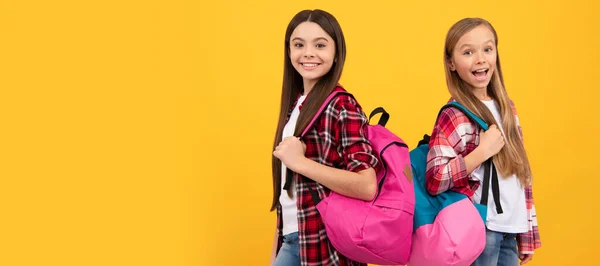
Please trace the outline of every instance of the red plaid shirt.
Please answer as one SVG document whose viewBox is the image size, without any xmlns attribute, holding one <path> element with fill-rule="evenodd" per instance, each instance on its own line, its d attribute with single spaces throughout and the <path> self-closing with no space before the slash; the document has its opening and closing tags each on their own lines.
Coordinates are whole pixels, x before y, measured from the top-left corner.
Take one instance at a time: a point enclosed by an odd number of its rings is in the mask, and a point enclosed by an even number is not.
<svg viewBox="0 0 600 266">
<path fill-rule="evenodd" d="M 305 157 L 328 166 L 355 172 L 377 166 L 378 160 L 367 138 L 366 126 L 368 123 L 368 119 L 360 106 L 353 97 L 346 95 L 339 95 L 332 100 L 314 126 L 303 138 L 306 148 Z M 350 260 L 336 251 L 328 240 L 324 225 L 309 192 L 309 187 L 318 192 L 322 199 L 329 194 L 329 189 L 311 180 L 294 173 L 295 189 L 297 199 L 300 253 L 301 266 L 357 265 L 367 265 Z M 279 239 L 278 252 L 282 242 L 282 209 L 277 207 L 277 224 Z M 335 90 L 344 90 L 339 87 Z"/>
<path fill-rule="evenodd" d="M 430 149 L 427 158 L 427 168 L 426 173 L 427 187 L 428 191 L 433 191 L 439 193 L 450 189 L 465 194 L 471 198 L 481 182 L 471 179 L 471 174 L 467 172 L 464 157 L 473 151 L 479 145 L 479 130 L 477 126 L 471 122 L 467 116 L 459 110 L 455 108 L 446 108 L 441 113 L 434 127 L 429 145 Z M 529 222 L 529 232 L 518 234 L 519 251 L 522 253 L 533 253 L 534 250 L 541 247 L 541 243 L 537 223 L 537 219 L 533 202 L 532 188 L 529 186 L 525 188 L 526 200 Z M 518 130 L 522 140 L 522 131 L 514 104 L 511 102 L 511 107 L 516 119 Z"/>
</svg>

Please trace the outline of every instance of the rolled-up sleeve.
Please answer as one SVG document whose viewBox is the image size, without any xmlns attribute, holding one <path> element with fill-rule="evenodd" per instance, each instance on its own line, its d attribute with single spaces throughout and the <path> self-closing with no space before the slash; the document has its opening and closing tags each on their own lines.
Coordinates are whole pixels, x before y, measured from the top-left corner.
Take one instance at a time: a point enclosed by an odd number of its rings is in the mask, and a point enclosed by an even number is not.
<svg viewBox="0 0 600 266">
<path fill-rule="evenodd" d="M 356 101 L 350 96 L 342 95 L 339 98 L 335 108 L 339 110 L 337 118 L 336 129 L 335 131 L 339 138 L 339 150 L 346 170 L 356 172 L 370 168 L 377 168 L 379 161 L 367 137 L 367 133 L 368 119 Z"/>
</svg>

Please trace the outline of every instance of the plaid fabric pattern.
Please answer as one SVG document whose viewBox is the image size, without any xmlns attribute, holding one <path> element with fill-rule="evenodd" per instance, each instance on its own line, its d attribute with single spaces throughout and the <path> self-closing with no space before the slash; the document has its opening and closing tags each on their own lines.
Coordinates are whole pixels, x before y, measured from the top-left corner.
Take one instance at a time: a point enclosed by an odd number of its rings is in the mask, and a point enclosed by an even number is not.
<svg viewBox="0 0 600 266">
<path fill-rule="evenodd" d="M 459 192 L 471 197 L 479 186 L 479 182 L 471 179 L 471 175 L 467 172 L 464 157 L 474 150 L 479 145 L 479 128 L 469 120 L 467 116 L 459 110 L 455 108 L 447 108 L 441 112 L 434 127 L 429 144 L 430 148 L 427 158 L 427 168 L 426 172 L 427 188 L 430 193 L 434 194 L 438 194 L 447 190 L 451 190 Z M 541 242 L 537 224 L 537 220 L 533 198 L 532 188 L 529 185 L 525 190 L 529 221 L 529 232 L 518 234 L 517 240 L 520 252 L 525 253 L 533 253 L 533 251 L 541 246 Z M 522 129 L 520 125 L 515 106 L 511 100 L 511 108 L 516 118 L 518 130 L 522 139 Z"/>
<path fill-rule="evenodd" d="M 312 128 L 302 140 L 307 146 L 305 157 L 328 166 L 355 172 L 367 169 L 371 167 L 376 168 L 378 164 L 378 160 L 367 138 L 366 126 L 368 123 L 368 119 L 360 106 L 353 97 L 346 95 L 340 95 L 335 97 Z M 313 181 L 294 173 L 294 180 L 297 199 L 301 266 L 321 266 L 346 265 L 353 266 L 357 265 L 366 266 L 366 264 L 356 262 L 349 259 L 337 252 L 328 240 L 324 225 L 309 192 L 309 186 L 323 198 L 329 194 L 329 190 Z M 277 225 L 279 237 L 279 249 L 282 239 L 282 215 L 281 207 L 277 208 Z M 335 90 L 344 90 L 339 87 Z"/>
</svg>

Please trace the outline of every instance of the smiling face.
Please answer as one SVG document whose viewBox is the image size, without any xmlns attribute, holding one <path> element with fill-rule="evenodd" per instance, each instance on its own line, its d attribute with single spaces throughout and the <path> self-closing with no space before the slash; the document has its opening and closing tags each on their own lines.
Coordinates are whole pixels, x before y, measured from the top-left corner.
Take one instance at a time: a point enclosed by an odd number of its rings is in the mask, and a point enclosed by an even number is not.
<svg viewBox="0 0 600 266">
<path fill-rule="evenodd" d="M 448 65 L 451 71 L 456 71 L 461 79 L 471 86 L 474 89 L 485 89 L 488 85 L 496 68 L 497 55 L 495 38 L 493 33 L 486 25 L 480 25 L 463 35 L 459 40 L 453 49 L 452 56 L 449 60 Z"/>
<path fill-rule="evenodd" d="M 336 45 L 332 37 L 327 34 L 317 23 L 311 22 L 303 22 L 296 27 L 293 32 L 290 39 L 290 59 L 293 66 L 296 70 L 303 78 L 305 88 L 314 86 L 319 79 L 329 72 L 334 64 Z"/>
</svg>

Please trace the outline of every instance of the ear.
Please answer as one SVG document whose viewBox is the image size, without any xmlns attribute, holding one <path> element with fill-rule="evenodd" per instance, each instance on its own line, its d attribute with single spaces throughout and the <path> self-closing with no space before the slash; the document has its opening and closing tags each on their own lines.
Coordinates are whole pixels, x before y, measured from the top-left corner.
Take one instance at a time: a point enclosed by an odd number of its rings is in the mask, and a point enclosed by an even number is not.
<svg viewBox="0 0 600 266">
<path fill-rule="evenodd" d="M 447 58 L 446 61 L 446 62 L 448 66 L 451 71 L 456 71 L 456 68 L 454 63 L 452 59 L 451 58 Z"/>
</svg>

